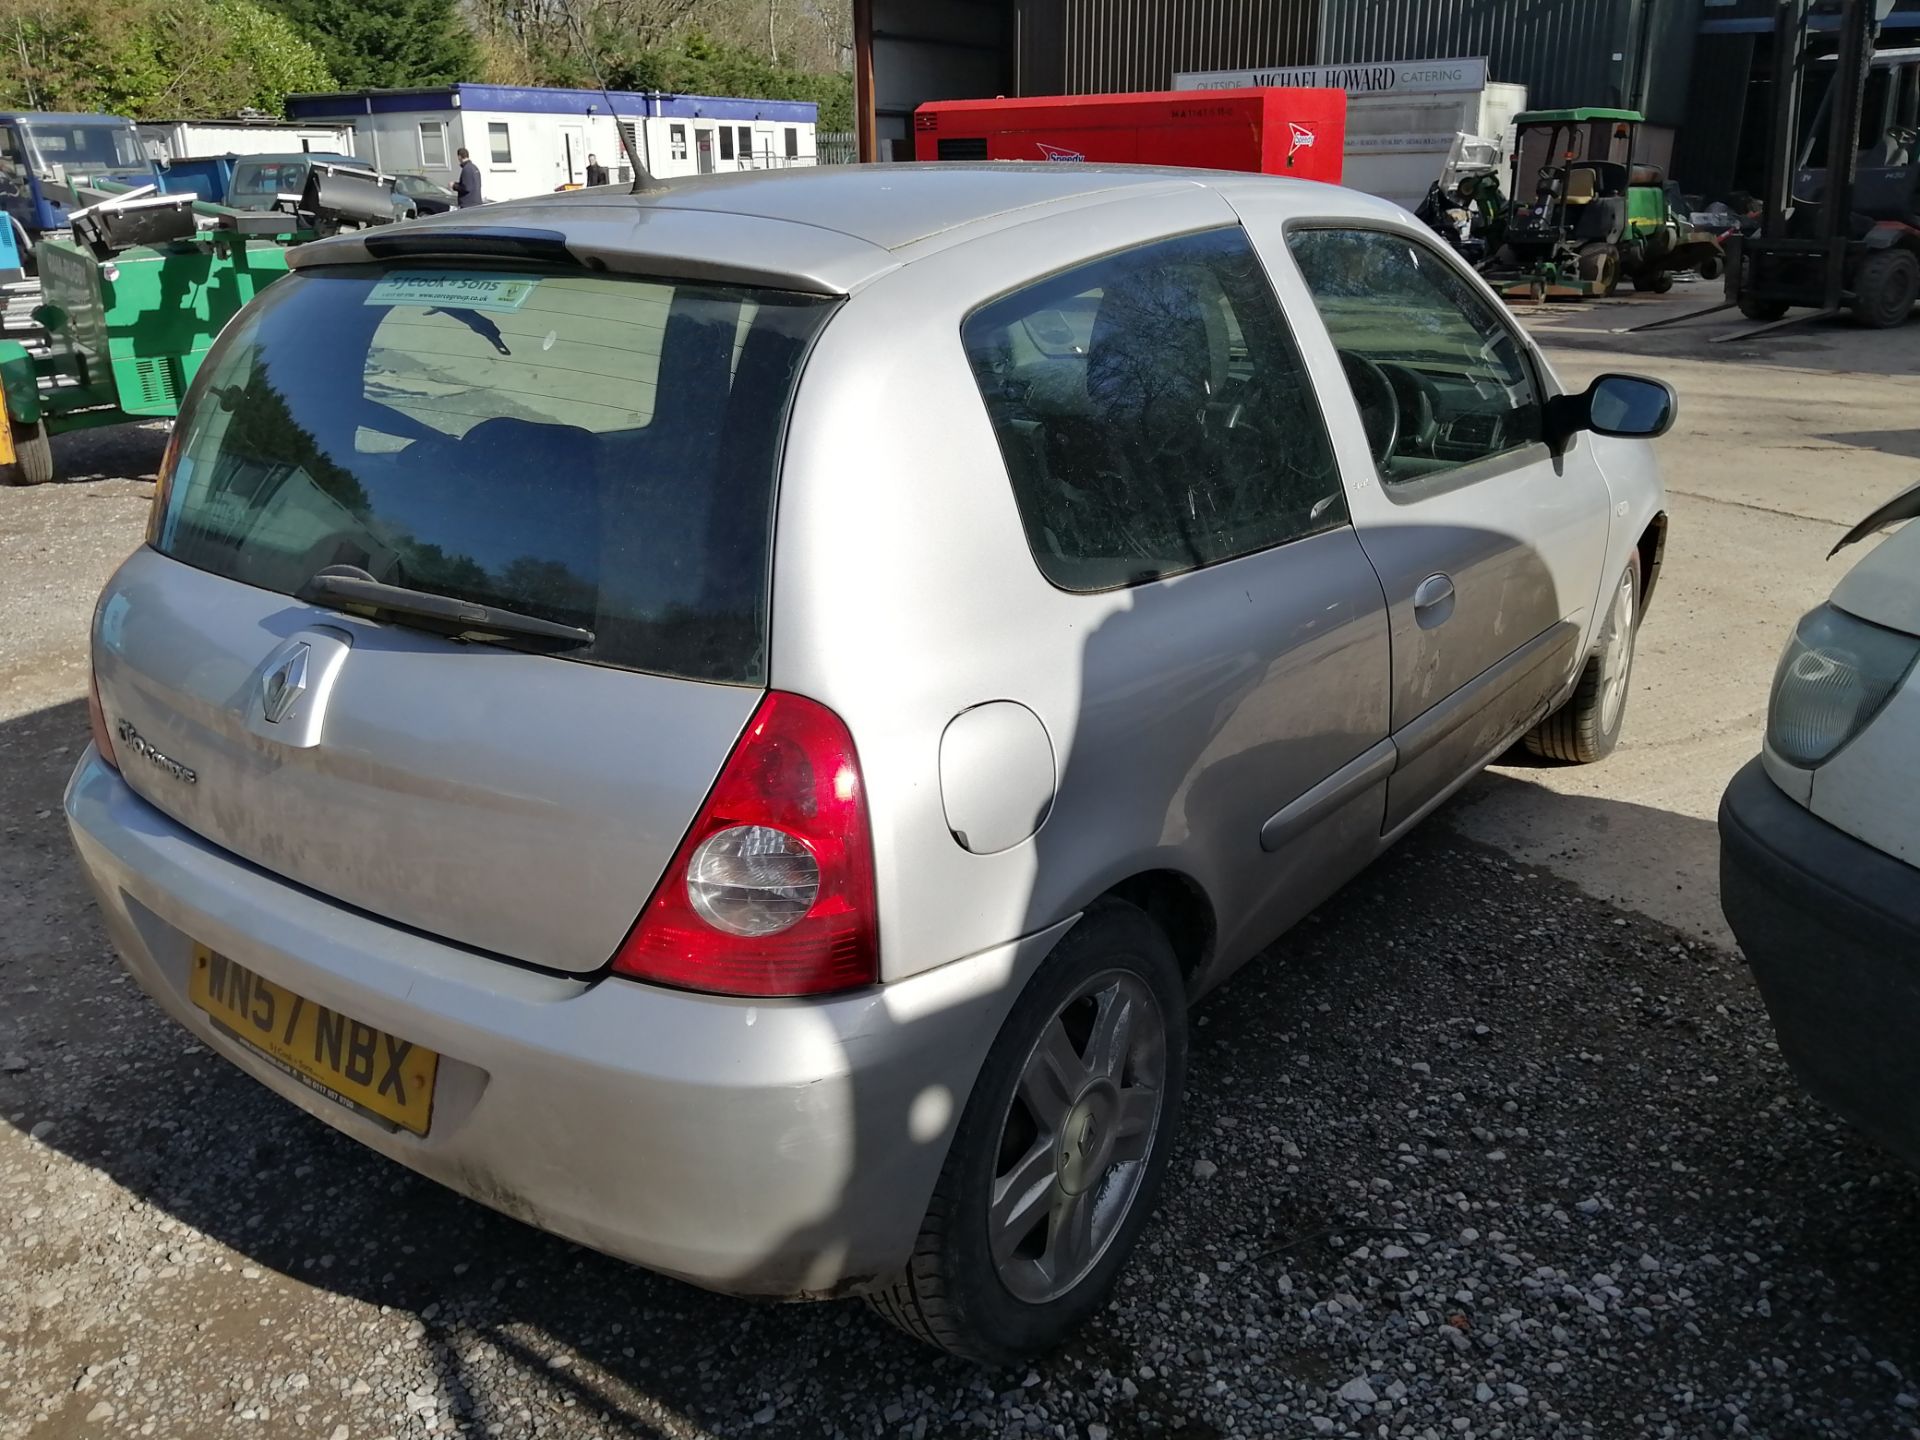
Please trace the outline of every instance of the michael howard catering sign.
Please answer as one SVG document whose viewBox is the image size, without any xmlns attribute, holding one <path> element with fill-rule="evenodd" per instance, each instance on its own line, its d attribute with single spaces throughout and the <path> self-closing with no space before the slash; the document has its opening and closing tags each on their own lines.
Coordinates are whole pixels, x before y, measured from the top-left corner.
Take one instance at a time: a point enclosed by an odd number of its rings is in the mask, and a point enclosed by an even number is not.
<svg viewBox="0 0 1920 1440">
<path fill-rule="evenodd" d="M 1227 89 L 1259 86 L 1343 89 L 1351 96 L 1396 92 L 1427 93 L 1477 92 L 1487 87 L 1487 61 L 1485 57 L 1358 64 L 1340 63 L 1301 67 L 1177 73 L 1172 84 L 1175 90 Z"/>
</svg>

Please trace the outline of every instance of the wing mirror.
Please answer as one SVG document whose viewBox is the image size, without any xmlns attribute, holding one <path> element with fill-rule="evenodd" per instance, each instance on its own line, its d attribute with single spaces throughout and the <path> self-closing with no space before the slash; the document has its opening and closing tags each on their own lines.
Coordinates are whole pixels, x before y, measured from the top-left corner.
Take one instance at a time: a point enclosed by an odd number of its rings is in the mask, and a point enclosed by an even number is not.
<svg viewBox="0 0 1920 1440">
<path fill-rule="evenodd" d="M 1673 389 L 1663 381 L 1628 374 L 1612 373 L 1597 377 L 1583 394 L 1557 396 L 1547 402 L 1545 417 L 1546 439 L 1556 453 L 1562 451 L 1575 435 L 1583 431 L 1619 438 L 1655 438 L 1668 432 L 1677 416 L 1678 402 Z"/>
</svg>

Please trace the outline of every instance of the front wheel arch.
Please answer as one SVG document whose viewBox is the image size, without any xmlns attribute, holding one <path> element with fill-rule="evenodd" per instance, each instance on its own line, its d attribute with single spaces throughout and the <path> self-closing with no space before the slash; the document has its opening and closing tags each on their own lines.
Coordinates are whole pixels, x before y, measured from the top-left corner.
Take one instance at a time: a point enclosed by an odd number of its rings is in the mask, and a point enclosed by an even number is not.
<svg viewBox="0 0 1920 1440">
<path fill-rule="evenodd" d="M 1663 565 L 1668 533 L 1669 519 L 1665 510 L 1655 514 L 1637 541 L 1635 547 L 1640 559 L 1641 573 L 1641 616 L 1643 620 L 1652 600 Z"/>
</svg>

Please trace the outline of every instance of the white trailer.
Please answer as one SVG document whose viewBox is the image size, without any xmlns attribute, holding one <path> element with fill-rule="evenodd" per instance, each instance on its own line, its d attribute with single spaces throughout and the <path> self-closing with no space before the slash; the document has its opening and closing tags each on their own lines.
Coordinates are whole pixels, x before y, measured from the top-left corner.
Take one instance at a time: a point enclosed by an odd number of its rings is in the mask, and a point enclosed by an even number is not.
<svg viewBox="0 0 1920 1440">
<path fill-rule="evenodd" d="M 611 183 L 632 181 L 626 146 L 630 143 L 650 173 L 660 177 L 817 164 L 815 141 L 817 107 L 811 102 L 684 95 L 461 84 L 439 87 L 290 96 L 288 111 L 301 121 L 351 124 L 358 158 L 385 172 L 412 172 L 451 187 L 458 170 L 457 151 L 464 146 L 481 172 L 483 199 L 503 200 L 585 185 L 590 160 L 606 169 Z"/>
<path fill-rule="evenodd" d="M 1440 60 L 1324 65 L 1278 69 L 1180 73 L 1174 77 L 1174 89 L 1212 89 L 1262 85 L 1342 88 L 1349 95 L 1343 184 L 1412 208 L 1418 206 L 1461 148 L 1485 157 L 1504 177 L 1513 155 L 1513 118 L 1527 107 L 1525 86 L 1488 81 L 1484 57 Z"/>
<path fill-rule="evenodd" d="M 311 152 L 353 154 L 353 127 L 349 124 L 240 118 L 224 120 L 162 120 L 137 123 L 136 130 L 150 157 L 163 162 L 183 158 Z"/>
</svg>

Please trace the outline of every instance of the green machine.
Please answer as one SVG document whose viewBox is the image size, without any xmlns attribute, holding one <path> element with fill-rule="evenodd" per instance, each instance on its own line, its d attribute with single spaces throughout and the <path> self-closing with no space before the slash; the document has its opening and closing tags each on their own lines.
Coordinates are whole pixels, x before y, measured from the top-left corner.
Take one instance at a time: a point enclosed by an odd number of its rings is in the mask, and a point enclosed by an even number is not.
<svg viewBox="0 0 1920 1440">
<path fill-rule="evenodd" d="M 289 248 L 351 224 L 392 224 L 391 178 L 350 171 L 337 183 L 316 169 L 298 205 L 290 210 L 247 213 L 210 205 L 189 195 L 154 195 L 141 191 L 82 190 L 69 235 L 44 237 L 35 249 L 43 297 L 33 316 L 45 335 L 44 347 L 0 341 L 0 394 L 6 408 L 0 431 L 0 481 L 34 485 L 54 478 L 53 436 L 88 428 L 175 416 L 186 391 L 224 325 L 262 289 L 287 273 Z"/>
<path fill-rule="evenodd" d="M 1663 168 L 1633 159 L 1643 116 L 1632 110 L 1585 107 L 1524 112 L 1517 117 L 1511 207 L 1500 252 L 1487 271 L 1512 296 L 1581 298 L 1610 295 L 1624 276 L 1639 290 L 1663 292 L 1672 287 L 1674 271 L 1715 267 L 1720 253 L 1719 241 L 1680 224 Z M 1532 179 L 1532 199 L 1523 201 L 1523 180 Z"/>
</svg>

